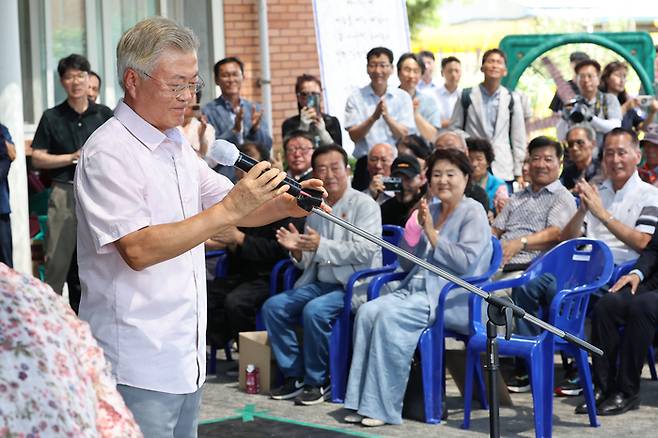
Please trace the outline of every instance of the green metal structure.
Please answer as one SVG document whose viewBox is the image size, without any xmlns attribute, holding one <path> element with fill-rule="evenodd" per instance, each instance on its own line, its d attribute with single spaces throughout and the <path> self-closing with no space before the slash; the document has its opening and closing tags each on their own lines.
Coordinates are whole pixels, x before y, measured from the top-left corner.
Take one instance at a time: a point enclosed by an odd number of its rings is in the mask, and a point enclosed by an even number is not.
<svg viewBox="0 0 658 438">
<path fill-rule="evenodd" d="M 515 88 L 521 75 L 530 64 L 544 53 L 556 47 L 578 43 L 591 43 L 607 48 L 615 52 L 625 59 L 638 75 L 646 94 L 655 94 L 653 85 L 655 50 L 653 42 L 649 34 L 644 32 L 622 32 L 614 33 L 602 32 L 600 33 L 543 34 L 537 35 L 512 35 L 504 37 L 499 47 L 507 54 L 507 62 L 508 74 L 502 84 L 511 89 Z"/>
</svg>

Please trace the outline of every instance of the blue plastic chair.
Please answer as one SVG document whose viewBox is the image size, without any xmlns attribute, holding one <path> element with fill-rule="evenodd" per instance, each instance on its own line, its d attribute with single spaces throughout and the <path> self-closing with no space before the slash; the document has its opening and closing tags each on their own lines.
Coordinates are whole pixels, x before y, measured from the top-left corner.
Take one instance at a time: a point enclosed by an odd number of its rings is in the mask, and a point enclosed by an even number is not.
<svg viewBox="0 0 658 438">
<path fill-rule="evenodd" d="M 583 337 L 586 310 L 591 292 L 605 285 L 611 277 L 614 265 L 611 250 L 601 241 L 581 238 L 563 242 L 542 256 L 538 257 L 520 277 L 484 284 L 481 289 L 489 292 L 501 289 L 520 286 L 545 273 L 551 273 L 556 277 L 558 292 L 551 302 L 548 323 L 577 336 Z M 521 356 L 527 361 L 529 366 L 534 408 L 535 433 L 537 437 L 550 437 L 552 430 L 552 403 L 554 387 L 554 351 L 564 351 L 575 357 L 588 406 L 589 421 L 592 427 L 598 426 L 590 371 L 586 352 L 545 331 L 536 337 L 512 336 L 510 341 L 498 336 L 498 347 L 501 355 Z M 486 328 L 481 320 L 482 298 L 472 294 L 469 304 L 473 333 L 467 345 L 465 394 L 471 394 L 473 373 L 480 364 L 480 353 L 486 351 Z M 470 396 L 465 398 L 463 429 L 470 425 Z"/>
<path fill-rule="evenodd" d="M 226 278 L 228 274 L 228 254 L 223 250 L 212 250 L 205 253 L 206 260 L 207 259 L 217 258 L 217 262 L 214 269 L 215 278 Z M 211 344 L 210 358 L 208 364 L 208 374 L 215 374 L 217 361 L 216 356 L 217 350 L 217 346 Z M 229 342 L 224 348 L 226 358 L 228 361 L 232 361 L 231 346 Z"/>
<path fill-rule="evenodd" d="M 444 316 L 445 301 L 450 291 L 455 290 L 460 287 L 449 281 L 443 288 L 440 295 L 434 323 L 422 332 L 417 347 L 420 353 L 424 400 L 425 418 L 426 423 L 439 424 L 442 416 L 442 402 L 445 383 L 445 367 L 444 363 L 445 351 L 445 337 L 450 337 L 467 342 L 468 336 L 444 329 Z M 476 277 L 465 277 L 464 280 L 472 284 L 477 285 L 484 283 L 497 271 L 502 260 L 502 248 L 499 241 L 495 236 L 491 236 L 493 251 L 489 267 L 485 273 Z M 369 286 L 368 295 L 369 300 L 377 298 L 383 285 L 388 282 L 401 280 L 407 276 L 408 272 L 395 272 L 377 277 Z M 478 372 L 479 380 L 480 400 L 483 408 L 487 409 L 486 392 L 482 373 Z"/>
</svg>

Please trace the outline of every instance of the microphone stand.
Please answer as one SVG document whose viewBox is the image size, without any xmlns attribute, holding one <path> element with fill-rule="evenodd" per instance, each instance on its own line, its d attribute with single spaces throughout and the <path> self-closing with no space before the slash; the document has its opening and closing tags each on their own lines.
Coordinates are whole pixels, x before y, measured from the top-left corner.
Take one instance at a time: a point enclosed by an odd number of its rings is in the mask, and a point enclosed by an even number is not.
<svg viewBox="0 0 658 438">
<path fill-rule="evenodd" d="M 505 338 L 509 339 L 511 335 L 511 328 L 512 316 L 521 318 L 545 330 L 594 354 L 603 355 L 602 350 L 579 338 L 527 313 L 508 298 L 498 297 L 475 286 L 450 273 L 443 270 L 412 254 L 333 215 L 324 211 L 317 207 L 312 207 L 310 211 L 376 244 L 421 267 L 479 296 L 488 303 L 487 313 L 489 317 L 487 323 L 487 367 L 490 380 L 489 407 L 490 436 L 496 438 L 500 437 L 499 418 L 499 403 L 496 386 L 498 364 L 497 325 L 506 327 Z M 466 394 L 465 397 L 471 396 Z"/>
</svg>

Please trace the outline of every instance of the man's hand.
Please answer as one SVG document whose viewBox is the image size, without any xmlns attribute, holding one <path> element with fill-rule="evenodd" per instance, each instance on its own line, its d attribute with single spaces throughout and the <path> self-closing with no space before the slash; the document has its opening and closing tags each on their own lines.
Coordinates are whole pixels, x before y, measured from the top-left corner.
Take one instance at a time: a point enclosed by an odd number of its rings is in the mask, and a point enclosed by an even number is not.
<svg viewBox="0 0 658 438">
<path fill-rule="evenodd" d="M 381 107 L 381 116 L 385 118 L 389 116 L 387 106 L 386 104 L 385 97 L 382 97 L 377 105 Z"/>
<path fill-rule="evenodd" d="M 412 100 L 413 107 L 414 113 L 417 113 L 419 111 L 420 107 L 420 100 L 416 95 Z"/>
<path fill-rule="evenodd" d="M 254 108 L 251 119 L 251 130 L 252 132 L 258 130 L 262 119 L 263 111 L 259 111 Z"/>
<path fill-rule="evenodd" d="M 71 165 L 77 163 L 80 157 L 80 150 L 78 150 L 73 153 L 70 154 Z"/>
<path fill-rule="evenodd" d="M 306 226 L 306 233 L 299 236 L 300 241 L 299 243 L 299 247 L 302 251 L 306 251 L 315 252 L 319 247 L 321 236 L 313 229 L 309 226 Z"/>
<path fill-rule="evenodd" d="M 372 197 L 376 199 L 380 193 L 384 192 L 385 189 L 383 181 L 383 175 L 378 174 L 373 176 L 368 189 Z"/>
<path fill-rule="evenodd" d="M 375 121 L 379 119 L 382 116 L 385 105 L 384 98 L 382 97 L 377 104 L 374 111 L 372 115 L 372 117 Z"/>
<path fill-rule="evenodd" d="M 298 261 L 300 261 L 302 257 L 302 251 L 300 248 L 300 237 L 301 235 L 296 228 L 291 222 L 286 230 L 286 227 L 281 227 L 276 231 L 276 235 L 277 241 L 281 246 L 291 252 L 294 258 Z"/>
<path fill-rule="evenodd" d="M 233 226 L 228 226 L 221 229 L 214 235 L 212 237 L 213 240 L 218 241 L 230 246 L 233 245 L 242 245 L 244 242 L 245 234 L 238 229 L 237 227 Z"/>
<path fill-rule="evenodd" d="M 289 217 L 304 217 L 309 215 L 310 213 L 298 206 L 296 198 L 286 193 L 273 200 L 271 204 L 268 204 L 268 208 L 272 208 L 282 212 Z M 310 189 L 320 191 L 323 198 L 326 198 L 328 194 L 324 188 L 321 180 L 317 179 L 310 179 L 300 183 L 303 189 Z M 329 213 L 331 212 L 331 207 L 324 203 L 319 207 L 323 210 Z"/>
<path fill-rule="evenodd" d="M 620 277 L 618 281 L 609 289 L 609 292 L 615 293 L 622 289 L 625 285 L 630 285 L 631 289 L 631 294 L 635 294 L 640 283 L 640 277 L 634 273 Z"/>
<path fill-rule="evenodd" d="M 244 110 L 242 106 L 241 105 L 236 113 L 236 115 L 234 125 L 235 126 L 231 129 L 236 133 L 241 133 L 242 131 L 242 124 L 244 112 Z"/>
<path fill-rule="evenodd" d="M 579 194 L 580 194 L 581 204 L 584 203 L 586 208 L 599 220 L 605 220 L 609 214 L 602 204 L 602 201 L 597 188 L 591 185 L 583 180 L 578 182 L 576 187 Z"/>
<path fill-rule="evenodd" d="M 271 168 L 271 164 L 266 161 L 261 161 L 254 166 L 233 188 L 226 196 L 222 202 L 228 213 L 234 217 L 229 223 L 234 224 L 257 208 L 269 201 L 281 195 L 287 191 L 289 187 L 287 184 L 279 188 L 276 187 L 283 181 L 286 176 L 284 172 Z"/>
<path fill-rule="evenodd" d="M 501 241 L 501 245 L 503 250 L 503 266 L 508 263 L 511 258 L 512 258 L 522 250 L 523 245 L 520 239 L 515 239 L 511 240 L 505 240 Z"/>
</svg>

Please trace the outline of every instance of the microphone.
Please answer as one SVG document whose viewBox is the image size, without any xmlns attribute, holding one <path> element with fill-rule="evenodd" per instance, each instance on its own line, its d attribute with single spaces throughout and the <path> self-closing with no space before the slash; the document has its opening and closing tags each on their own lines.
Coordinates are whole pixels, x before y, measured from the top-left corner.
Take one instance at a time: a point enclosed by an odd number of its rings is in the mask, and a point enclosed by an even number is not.
<svg viewBox="0 0 658 438">
<path fill-rule="evenodd" d="M 208 153 L 210 157 L 221 165 L 237 167 L 245 172 L 247 172 L 259 162 L 240 152 L 235 145 L 223 139 L 216 139 Z M 311 204 L 310 208 L 320 206 L 322 202 L 322 193 L 318 191 L 310 189 L 303 189 L 299 183 L 287 175 L 277 188 L 285 185 L 289 185 L 288 193 L 297 198 L 301 207 L 310 211 L 307 204 Z"/>
</svg>

